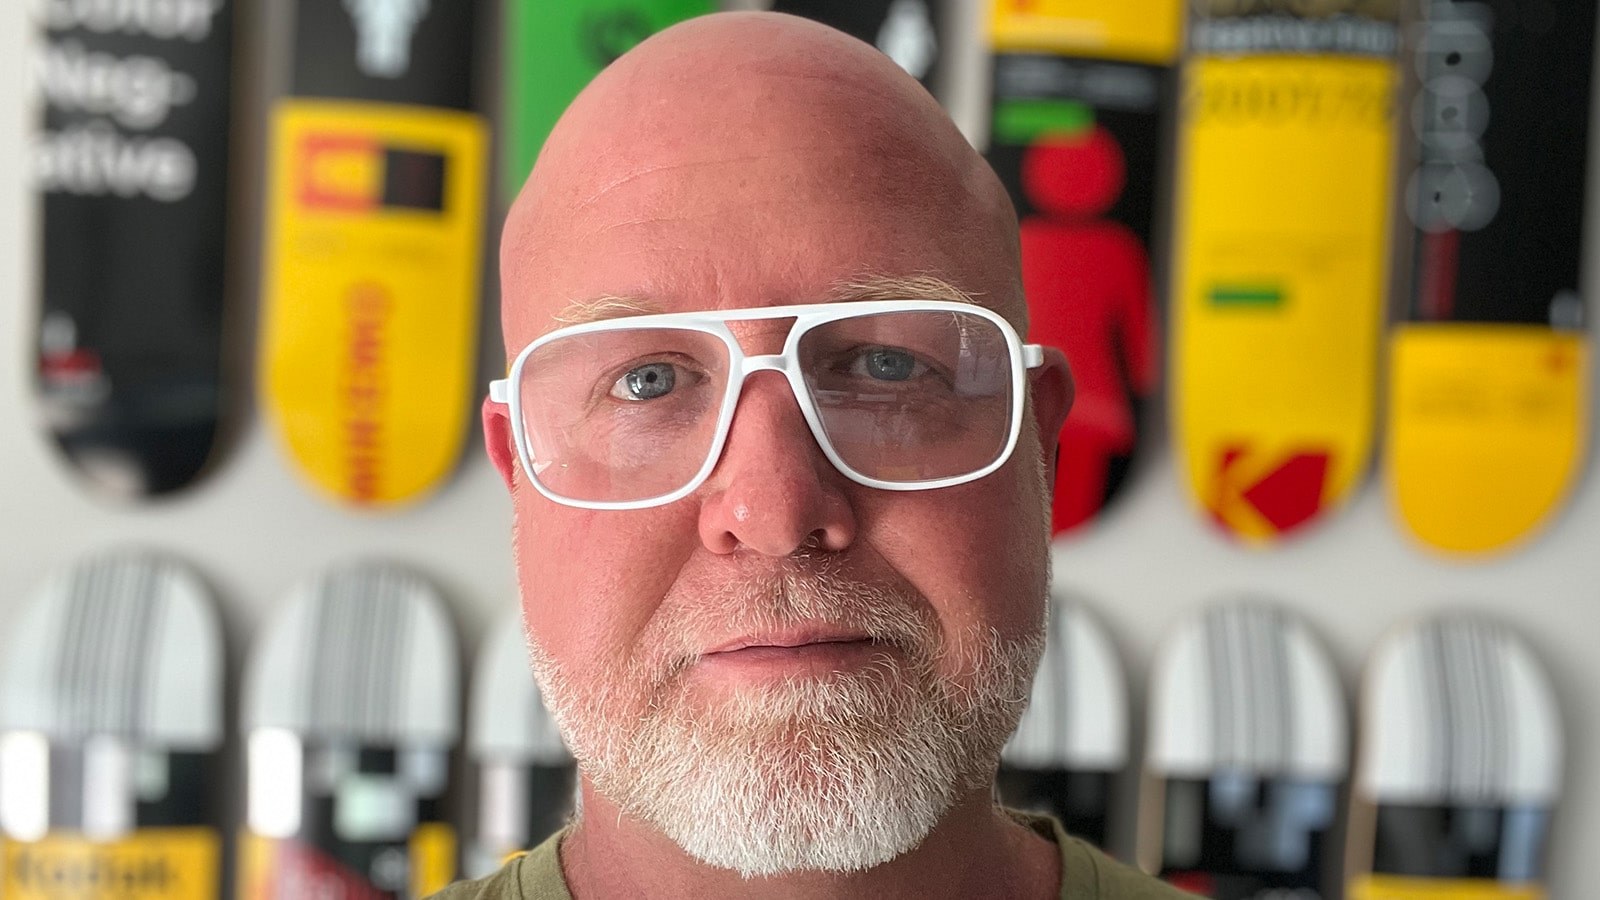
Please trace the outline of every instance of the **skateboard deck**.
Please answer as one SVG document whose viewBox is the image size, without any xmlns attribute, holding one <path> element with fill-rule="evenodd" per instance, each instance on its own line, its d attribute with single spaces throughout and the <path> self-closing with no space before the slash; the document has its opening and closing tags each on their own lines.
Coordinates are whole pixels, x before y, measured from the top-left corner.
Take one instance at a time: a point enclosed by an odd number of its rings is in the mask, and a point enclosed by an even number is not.
<svg viewBox="0 0 1600 900">
<path fill-rule="evenodd" d="M 512 610 L 488 636 L 475 669 L 469 712 L 468 750 L 478 774 L 477 831 L 466 855 L 467 876 L 477 878 L 494 872 L 510 855 L 535 846 L 566 825 L 573 811 L 577 781 L 575 764 L 541 699 L 531 671 L 520 611 Z"/>
<path fill-rule="evenodd" d="M 935 97 L 941 97 L 941 57 L 945 34 L 943 0 L 774 0 L 772 10 L 806 17 L 834 27 L 875 46 L 928 88 Z"/>
<path fill-rule="evenodd" d="M 93 557 L 53 577 L 8 626 L 0 669 L 0 895 L 9 900 L 53 900 L 64 897 L 148 897 L 166 900 L 213 900 L 221 895 L 220 760 L 222 745 L 223 644 L 209 595 L 197 577 L 174 563 L 140 552 Z M 128 887 L 128 893 L 112 893 L 112 884 Z"/>
<path fill-rule="evenodd" d="M 1567 0 L 1542 6 L 1539 15 L 1520 15 L 1521 7 L 1497 0 L 1470 4 L 1417 4 L 1404 55 L 1413 74 L 1407 91 L 1410 144 L 1407 159 L 1396 294 L 1404 308 L 1392 339 L 1386 481 L 1398 517 L 1419 542 L 1447 554 L 1484 555 L 1510 548 L 1537 533 L 1573 487 L 1583 463 L 1588 428 L 1590 347 L 1580 281 L 1595 7 L 1593 0 Z"/>
<path fill-rule="evenodd" d="M 245 673 L 241 709 L 247 760 L 246 832 L 241 841 L 239 895 L 244 900 L 269 900 L 329 896 L 418 900 L 455 879 L 457 842 L 444 807 L 452 749 L 458 738 L 458 663 L 455 636 L 434 588 L 403 569 L 365 562 L 333 569 L 296 590 L 256 642 Z"/>
<path fill-rule="evenodd" d="M 1536 900 L 1545 896 L 1542 885 L 1547 832 L 1561 786 L 1563 738 L 1557 702 L 1544 671 L 1527 646 L 1504 627 L 1473 615 L 1437 616 L 1397 631 L 1379 645 L 1369 662 L 1362 688 L 1360 748 L 1347 852 L 1350 900 Z"/>
<path fill-rule="evenodd" d="M 515 198 L 527 177 L 548 134 L 568 105 L 597 73 L 649 35 L 679 21 L 714 11 L 714 0 L 573 0 L 557 3 L 546 0 L 505 0 L 504 88 L 503 92 L 501 189 L 506 203 Z"/>
<path fill-rule="evenodd" d="M 991 129 L 987 158 L 1010 192 L 1020 218 L 1024 290 L 1030 313 L 1030 340 L 1061 347 L 1069 358 L 1078 392 L 1061 434 L 1053 503 L 1053 531 L 1058 534 L 1088 523 L 1121 489 L 1137 449 L 1140 412 L 1160 381 L 1160 345 L 1151 258 L 1160 259 L 1156 204 L 1168 144 L 1184 9 L 1183 0 L 1128 5 L 1118 0 L 998 0 L 990 10 L 990 41 L 994 51 Z"/>
<path fill-rule="evenodd" d="M 35 344 L 35 382 L 43 426 L 81 480 L 105 496 L 136 498 L 167 494 L 190 484 L 212 461 L 228 411 L 223 372 L 226 233 L 233 3 L 219 0 L 162 13 L 147 4 L 124 4 L 109 13 L 89 4 L 39 4 L 35 17 L 42 33 L 35 82 L 43 110 L 42 132 L 36 138 L 32 168 L 42 216 L 40 309 Z"/>
<path fill-rule="evenodd" d="M 473 21 L 470 3 L 396 4 L 299 0 L 291 97 L 277 102 L 272 121 L 262 340 L 262 401 L 294 466 L 324 495 L 355 507 L 378 508 L 415 500 L 440 484 L 453 469 L 465 438 L 473 391 L 485 186 L 486 131 L 482 118 L 470 112 Z"/>
<path fill-rule="evenodd" d="M 1301 528 L 1348 500 L 1366 472 L 1374 433 L 1380 333 L 1388 280 L 1391 159 L 1395 138 L 1397 4 L 1344 0 L 1314 5 L 1280 2 L 1241 4 L 1196 0 L 1179 119 L 1175 239 L 1172 410 L 1180 471 L 1196 504 L 1224 531 L 1250 544 L 1267 544 Z"/>
<path fill-rule="evenodd" d="M 1257 601 L 1240 601 L 1214 607 L 1180 625 L 1162 646 L 1153 676 L 1139 855 L 1142 866 L 1184 889 L 1219 900 L 1291 896 L 1308 900 L 1336 895 L 1340 865 L 1332 855 L 1340 791 L 1347 772 L 1347 726 L 1344 700 L 1337 674 L 1319 643 L 1304 624 L 1281 608 Z"/>
<path fill-rule="evenodd" d="M 1052 814 L 1073 834 L 1105 849 L 1116 824 L 1112 811 L 1118 779 L 1128 763 L 1128 697 L 1125 676 L 1114 646 L 1098 621 L 1078 601 L 1053 597 L 1046 646 L 1028 708 L 1010 742 L 1004 748 L 998 780 L 999 797 L 1009 807 Z"/>
</svg>

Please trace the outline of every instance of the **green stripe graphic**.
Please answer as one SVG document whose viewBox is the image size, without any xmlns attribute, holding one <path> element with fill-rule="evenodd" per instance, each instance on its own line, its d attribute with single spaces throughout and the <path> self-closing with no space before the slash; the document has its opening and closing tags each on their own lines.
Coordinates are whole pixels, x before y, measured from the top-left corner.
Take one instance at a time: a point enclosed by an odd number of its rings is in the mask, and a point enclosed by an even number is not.
<svg viewBox="0 0 1600 900">
<path fill-rule="evenodd" d="M 1214 285 L 1208 293 L 1208 299 L 1213 305 L 1226 306 L 1275 307 L 1283 304 L 1285 297 L 1284 291 L 1278 286 L 1265 285 Z"/>
<path fill-rule="evenodd" d="M 1025 146 L 1044 134 L 1080 135 L 1094 125 L 1094 112 L 1089 106 L 1081 102 L 1056 100 L 1016 100 L 998 103 L 993 115 L 993 135 L 1000 143 Z"/>
</svg>

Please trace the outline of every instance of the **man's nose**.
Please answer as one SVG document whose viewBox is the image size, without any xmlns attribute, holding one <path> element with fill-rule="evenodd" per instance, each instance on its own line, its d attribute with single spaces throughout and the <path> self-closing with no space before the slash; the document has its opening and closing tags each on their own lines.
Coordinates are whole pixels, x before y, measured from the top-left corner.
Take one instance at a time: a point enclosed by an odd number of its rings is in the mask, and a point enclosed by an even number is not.
<svg viewBox="0 0 1600 900">
<path fill-rule="evenodd" d="M 833 467 L 817 444 L 784 377 L 779 372 L 755 372 L 745 382 L 723 451 L 706 485 L 701 488 L 700 533 L 703 544 L 714 553 L 728 554 L 744 547 L 769 556 L 789 556 L 809 541 L 828 551 L 843 550 L 854 541 L 857 526 L 845 478 Z"/>
</svg>

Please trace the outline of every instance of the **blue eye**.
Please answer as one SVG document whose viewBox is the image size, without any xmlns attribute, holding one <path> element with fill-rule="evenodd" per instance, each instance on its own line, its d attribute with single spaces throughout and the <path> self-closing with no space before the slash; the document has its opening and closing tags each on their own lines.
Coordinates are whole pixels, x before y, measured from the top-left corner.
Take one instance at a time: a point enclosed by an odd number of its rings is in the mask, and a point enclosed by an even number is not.
<svg viewBox="0 0 1600 900">
<path fill-rule="evenodd" d="M 677 369 L 670 363 L 652 363 L 632 369 L 619 378 L 610 391 L 610 395 L 619 399 L 631 401 L 639 401 L 656 399 L 666 395 L 674 389 L 677 379 Z"/>
<path fill-rule="evenodd" d="M 906 381 L 923 374 L 927 371 L 927 366 L 917 360 L 915 356 L 907 351 L 889 348 L 876 348 L 863 352 L 857 359 L 856 369 L 862 374 L 877 380 L 886 381 Z"/>
</svg>

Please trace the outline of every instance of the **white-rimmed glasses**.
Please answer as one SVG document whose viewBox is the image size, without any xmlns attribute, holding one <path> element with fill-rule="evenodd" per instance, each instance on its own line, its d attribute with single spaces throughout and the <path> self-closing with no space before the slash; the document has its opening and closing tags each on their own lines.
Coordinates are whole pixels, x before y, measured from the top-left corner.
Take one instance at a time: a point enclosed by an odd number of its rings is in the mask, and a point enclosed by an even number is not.
<svg viewBox="0 0 1600 900">
<path fill-rule="evenodd" d="M 507 378 L 490 384 L 490 402 L 506 404 L 521 464 L 536 488 L 550 500 L 588 509 L 638 509 L 669 503 L 694 491 L 711 473 L 722 451 L 744 382 L 751 373 L 772 369 L 785 375 L 816 443 L 839 472 L 863 486 L 900 491 L 940 488 L 980 479 L 1005 463 L 1017 444 L 1024 407 L 1026 370 L 1043 364 L 1039 345 L 1024 345 L 1011 325 L 992 310 L 961 302 L 894 299 L 633 316 L 570 326 L 543 335 L 518 353 Z M 781 354 L 746 355 L 727 323 L 790 318 L 793 322 Z"/>
</svg>

